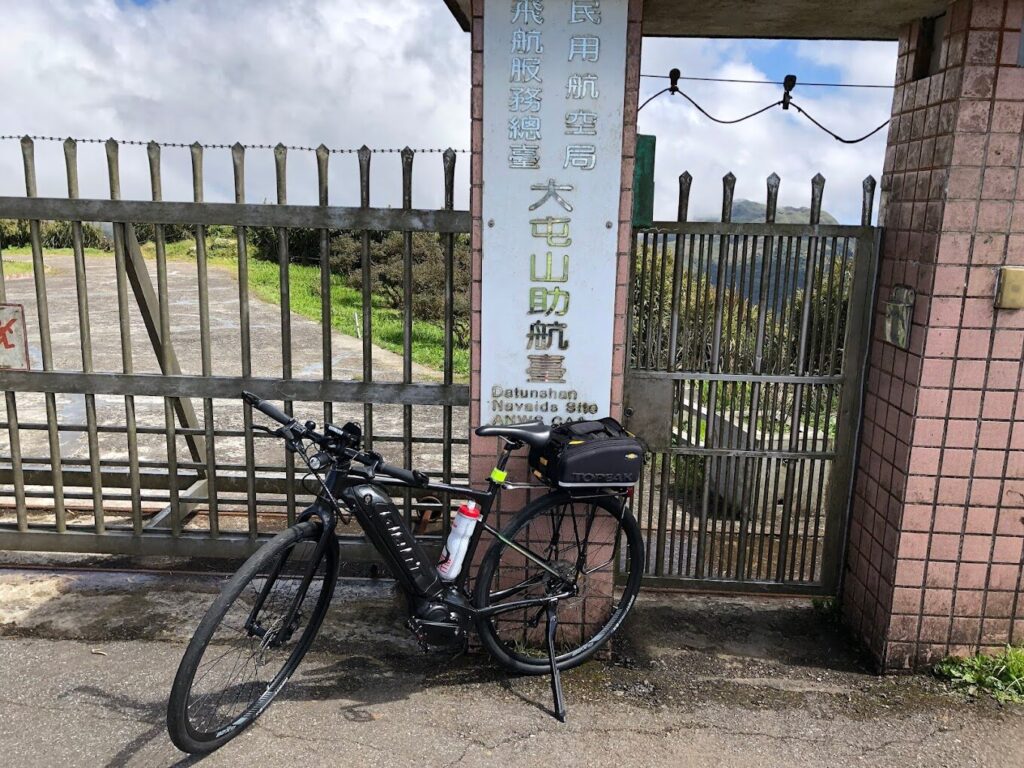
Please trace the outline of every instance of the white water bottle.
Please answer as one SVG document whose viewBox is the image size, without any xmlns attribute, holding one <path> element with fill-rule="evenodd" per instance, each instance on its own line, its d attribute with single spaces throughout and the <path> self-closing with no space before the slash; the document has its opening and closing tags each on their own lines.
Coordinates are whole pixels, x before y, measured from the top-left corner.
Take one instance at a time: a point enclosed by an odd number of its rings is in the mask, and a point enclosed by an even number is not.
<svg viewBox="0 0 1024 768">
<path fill-rule="evenodd" d="M 439 574 L 443 580 L 452 581 L 459 575 L 469 543 L 476 525 L 480 518 L 480 506 L 474 501 L 470 500 L 463 503 L 451 522 L 451 529 L 437 567 Z"/>
</svg>

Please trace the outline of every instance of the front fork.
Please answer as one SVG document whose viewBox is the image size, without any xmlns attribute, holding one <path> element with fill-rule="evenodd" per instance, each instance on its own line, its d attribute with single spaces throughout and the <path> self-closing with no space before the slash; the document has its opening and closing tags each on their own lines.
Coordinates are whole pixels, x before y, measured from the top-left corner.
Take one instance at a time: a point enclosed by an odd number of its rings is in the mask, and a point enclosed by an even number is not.
<svg viewBox="0 0 1024 768">
<path fill-rule="evenodd" d="M 296 628 L 299 617 L 299 609 L 303 602 L 321 560 L 335 533 L 337 518 L 334 510 L 324 508 L 322 500 L 317 502 L 302 512 L 297 521 L 298 525 L 315 518 L 321 523 L 321 533 L 305 571 L 298 589 L 290 604 L 287 612 L 276 631 L 263 627 L 256 619 L 290 555 L 294 545 L 283 553 L 267 578 L 248 616 L 244 626 L 249 636 L 260 637 L 263 645 L 272 648 L 277 648 L 289 641 Z"/>
</svg>

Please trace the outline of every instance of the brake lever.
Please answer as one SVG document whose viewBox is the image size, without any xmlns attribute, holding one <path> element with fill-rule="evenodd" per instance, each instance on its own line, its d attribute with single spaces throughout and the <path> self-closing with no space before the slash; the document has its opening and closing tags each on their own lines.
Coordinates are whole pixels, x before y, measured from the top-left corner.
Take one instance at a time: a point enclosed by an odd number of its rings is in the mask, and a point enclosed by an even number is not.
<svg viewBox="0 0 1024 768">
<path fill-rule="evenodd" d="M 366 473 L 369 480 L 373 480 L 375 477 L 376 471 L 380 464 L 384 463 L 383 457 L 379 454 L 375 452 L 367 452 L 367 455 L 371 457 L 372 461 L 363 465 L 367 467 Z"/>
</svg>

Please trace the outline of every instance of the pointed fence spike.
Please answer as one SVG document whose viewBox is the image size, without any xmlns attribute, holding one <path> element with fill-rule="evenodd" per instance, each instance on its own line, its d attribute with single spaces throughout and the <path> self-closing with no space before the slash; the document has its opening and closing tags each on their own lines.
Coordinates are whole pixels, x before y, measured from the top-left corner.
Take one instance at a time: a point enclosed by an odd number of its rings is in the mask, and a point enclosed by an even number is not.
<svg viewBox="0 0 1024 768">
<path fill-rule="evenodd" d="M 68 193 L 69 198 L 74 199 L 79 197 L 79 184 L 77 154 L 77 143 L 74 139 L 69 137 L 64 141 L 63 146 L 65 159 Z"/>
<path fill-rule="evenodd" d="M 876 188 L 876 180 L 872 175 L 868 175 L 862 182 L 863 195 L 862 206 L 862 216 L 861 220 L 862 226 L 870 226 L 872 217 L 875 190 Z"/>
<path fill-rule="evenodd" d="M 199 203 L 203 202 L 203 146 L 197 141 L 190 145 L 190 151 L 192 163 L 193 188 L 194 202 Z"/>
<path fill-rule="evenodd" d="M 274 148 L 276 185 L 277 191 L 277 200 L 278 204 L 283 205 L 287 203 L 286 182 L 286 171 L 287 149 L 283 143 L 278 143 Z"/>
<path fill-rule="evenodd" d="M 818 225 L 820 221 L 823 191 L 825 183 L 825 178 L 818 172 L 812 179 L 812 191 L 809 223 L 812 225 Z"/>
<path fill-rule="evenodd" d="M 457 154 L 450 146 L 443 152 L 444 184 L 445 188 L 444 201 L 445 209 L 450 210 L 454 209 L 454 193 L 455 171 Z"/>
<path fill-rule="evenodd" d="M 406 146 L 401 150 L 402 182 L 402 192 L 403 208 L 412 208 L 412 176 L 413 162 L 415 153 L 410 147 Z"/>
<path fill-rule="evenodd" d="M 105 149 L 107 158 L 108 170 L 108 176 L 110 191 L 110 199 L 115 200 L 120 200 L 119 159 L 119 146 L 116 140 L 110 138 L 105 143 Z"/>
<path fill-rule="evenodd" d="M 362 207 L 369 207 L 370 203 L 370 164 L 372 153 L 368 146 L 364 144 L 357 152 L 360 176 L 360 203 Z"/>
<path fill-rule="evenodd" d="M 765 217 L 766 223 L 775 223 L 777 211 L 777 206 L 778 196 L 781 180 L 777 173 L 774 172 L 767 177 L 767 197 Z"/>
<path fill-rule="evenodd" d="M 148 157 L 151 181 L 152 196 L 154 201 L 158 201 L 162 199 L 162 188 L 160 158 L 161 158 L 161 149 L 159 144 L 154 141 L 150 141 L 147 145 L 147 153 Z"/>
<path fill-rule="evenodd" d="M 28 197 L 35 197 L 37 194 L 37 187 L 34 152 L 34 141 L 30 137 L 26 135 L 20 141 L 23 157 L 24 174 L 26 189 L 26 193 Z"/>
<path fill-rule="evenodd" d="M 688 213 L 689 199 L 692 182 L 692 176 L 688 171 L 684 171 L 679 177 L 678 181 L 679 189 L 677 216 L 677 222 L 686 222 L 688 219 Z"/>
<path fill-rule="evenodd" d="M 231 149 L 234 181 L 235 199 L 235 203 L 243 203 L 245 198 L 244 189 L 244 167 L 245 147 L 240 142 L 236 142 Z"/>
<path fill-rule="evenodd" d="M 732 172 L 728 172 L 723 178 L 722 222 L 727 223 L 731 222 L 736 178 Z"/>
<path fill-rule="evenodd" d="M 319 201 L 320 206 L 328 206 L 328 188 L 329 150 L 322 142 L 315 151 L 317 166 Z"/>
</svg>

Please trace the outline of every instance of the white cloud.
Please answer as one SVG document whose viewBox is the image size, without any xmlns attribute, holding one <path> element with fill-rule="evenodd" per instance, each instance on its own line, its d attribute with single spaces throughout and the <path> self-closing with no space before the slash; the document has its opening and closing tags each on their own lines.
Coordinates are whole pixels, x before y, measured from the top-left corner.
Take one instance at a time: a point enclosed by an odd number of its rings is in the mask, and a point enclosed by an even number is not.
<svg viewBox="0 0 1024 768">
<path fill-rule="evenodd" d="M 721 215 L 721 178 L 730 171 L 737 177 L 736 197 L 764 202 L 767 176 L 775 171 L 781 176 L 780 205 L 808 206 L 811 178 L 819 171 L 826 179 L 824 208 L 844 222 L 859 223 L 862 179 L 870 174 L 880 179 L 886 136 L 884 129 L 870 139 L 857 145 L 844 145 L 827 136 L 792 109 L 786 112 L 778 108 L 736 125 L 718 125 L 700 114 L 683 97 L 665 95 L 650 103 L 639 115 L 638 131 L 657 135 L 656 218 L 675 218 L 677 176 L 686 169 L 694 176 L 690 205 L 691 217 L 709 218 Z M 748 79 L 775 79 L 749 62 L 749 52 L 774 45 L 763 41 L 645 39 L 642 72 L 658 74 L 677 66 L 687 75 Z M 802 88 L 798 84 L 793 99 L 824 124 L 847 138 L 863 135 L 889 117 L 891 90 Z M 827 42 L 799 44 L 798 53 L 821 65 L 841 67 L 843 82 L 892 82 L 895 65 L 895 44 Z M 778 86 L 685 82 L 680 87 L 717 118 L 734 119 L 780 99 L 782 88 Z M 666 80 L 642 78 L 641 100 L 668 84 Z"/>
<path fill-rule="evenodd" d="M 441 2 L 280 0 L 161 0 L 145 8 L 109 0 L 37 2 L 0 0 L 4 45 L 0 87 L 5 107 L 0 134 L 27 133 L 214 143 L 270 143 L 338 147 L 469 147 L 469 42 Z M 400 206 L 400 164 L 396 155 L 376 155 L 371 163 L 372 204 Z M 442 168 L 439 154 L 417 156 L 414 168 L 414 205 L 428 207 L 442 203 Z M 290 153 L 288 167 L 290 202 L 316 201 L 315 159 L 311 153 Z M 41 195 L 61 195 L 66 193 L 60 144 L 39 143 L 36 150 Z M 353 155 L 334 155 L 331 161 L 331 201 L 337 205 L 358 202 L 357 164 Z M 209 150 L 205 160 L 207 200 L 233 200 L 230 156 L 227 150 Z M 252 150 L 246 163 L 249 200 L 275 199 L 272 152 Z M 150 193 L 144 148 L 122 147 L 123 196 L 145 198 Z M 165 198 L 191 198 L 188 150 L 165 149 Z M 82 196 L 108 195 L 102 145 L 81 146 Z M 0 142 L 0 194 L 23 194 L 20 150 L 16 142 Z M 458 155 L 457 204 L 467 205 L 468 155 Z"/>
<path fill-rule="evenodd" d="M 145 8 L 120 0 L 0 0 L 4 42 L 0 81 L 4 110 L 0 120 L 0 134 L 28 133 L 218 143 L 285 143 L 310 146 L 469 147 L 469 36 L 461 32 L 440 0 L 288 0 L 158 0 Z M 640 131 L 658 135 L 658 216 L 674 216 L 676 177 L 685 169 L 695 176 L 691 207 L 695 216 L 715 216 L 720 210 L 721 177 L 730 170 L 737 175 L 737 196 L 763 201 L 766 176 L 776 170 L 782 177 L 781 204 L 807 205 L 811 177 L 818 171 L 827 177 L 825 207 L 846 222 L 858 219 L 862 177 L 880 174 L 886 131 L 853 148 L 837 144 L 794 112 L 774 111 L 736 126 L 715 125 L 678 97 L 655 100 L 640 114 Z M 646 39 L 642 71 L 662 73 L 677 65 L 690 74 L 760 79 L 768 75 L 752 63 L 751 55 L 779 50 L 772 41 Z M 890 90 L 798 88 L 794 97 L 815 116 L 844 135 L 863 134 L 890 114 Z M 806 42 L 795 45 L 795 54 L 812 64 L 837 68 L 843 81 L 890 82 L 895 63 L 895 44 Z M 779 98 L 779 87 L 687 83 L 684 89 L 715 116 L 736 117 Z M 374 155 L 371 198 L 374 205 L 400 205 L 400 167 L 397 155 Z M 414 205 L 427 207 L 441 204 L 441 157 L 424 154 L 416 159 Z M 65 195 L 61 145 L 41 142 L 37 147 L 40 195 Z M 164 192 L 167 199 L 191 199 L 188 150 L 167 148 L 164 153 Z M 331 202 L 349 205 L 358 201 L 357 164 L 353 155 L 334 155 L 331 162 Z M 122 184 L 125 197 L 146 198 L 150 192 L 144 147 L 122 147 Z M 311 153 L 289 154 L 289 201 L 316 201 L 315 160 Z M 247 163 L 247 192 L 249 200 L 275 199 L 272 153 L 252 150 Z M 82 195 L 102 198 L 108 194 L 102 145 L 80 147 Z M 209 150 L 206 159 L 206 199 L 232 200 L 230 155 L 226 150 Z M 23 194 L 20 150 L 16 141 L 0 142 L 0 194 Z M 469 156 L 459 155 L 456 204 L 467 205 Z M 665 86 L 664 80 L 643 79 L 643 95 Z"/>
</svg>

